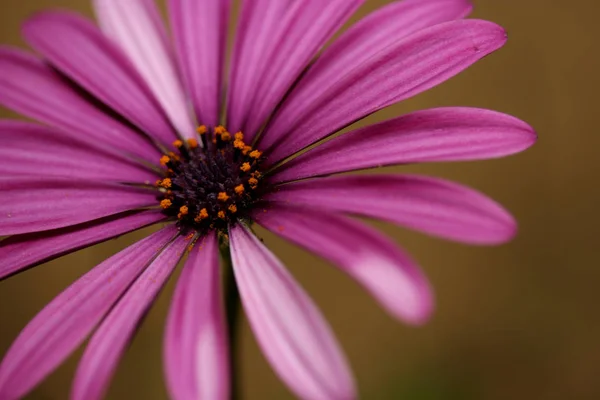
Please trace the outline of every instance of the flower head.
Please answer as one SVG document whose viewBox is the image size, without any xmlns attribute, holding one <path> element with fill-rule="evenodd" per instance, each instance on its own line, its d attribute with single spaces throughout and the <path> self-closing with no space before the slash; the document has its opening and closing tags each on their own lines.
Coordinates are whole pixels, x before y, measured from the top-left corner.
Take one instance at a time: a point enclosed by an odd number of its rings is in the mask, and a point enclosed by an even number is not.
<svg viewBox="0 0 600 400">
<path fill-rule="evenodd" d="M 470 108 L 442 108 L 419 111 L 359 129 L 313 146 L 361 118 L 443 82 L 506 43 L 504 30 L 491 22 L 461 19 L 472 9 L 466 0 L 398 1 L 368 15 L 321 52 L 324 45 L 365 0 L 242 1 L 230 71 L 223 69 L 230 10 L 230 0 L 168 0 L 172 45 L 152 0 L 93 0 L 100 25 L 68 12 L 43 12 L 26 21 L 23 30 L 26 41 L 42 58 L 15 48 L 0 47 L 0 104 L 44 124 L 0 120 L 1 172 L 0 236 L 11 236 L 0 242 L 0 279 L 72 251 L 154 224 L 164 224 L 160 230 L 101 263 L 60 294 L 26 326 L 0 364 L 0 398 L 13 400 L 24 396 L 93 333 L 78 367 L 71 395 L 72 399 L 100 399 L 136 327 L 179 261 L 186 256 L 167 320 L 164 353 L 169 392 L 174 399 L 227 399 L 229 391 L 226 338 L 219 273 L 219 249 L 229 251 L 245 311 L 263 352 L 281 378 L 299 398 L 355 399 L 353 376 L 329 326 L 311 299 L 252 231 L 254 222 L 325 258 L 363 285 L 393 316 L 416 325 L 426 321 L 434 307 L 430 287 L 415 262 L 386 237 L 349 215 L 368 216 L 465 243 L 492 244 L 508 241 L 515 233 L 514 219 L 496 203 L 476 191 L 443 180 L 410 175 L 330 175 L 381 166 L 421 162 L 475 160 L 499 157 L 522 151 L 536 140 L 528 124 L 499 112 Z"/>
</svg>

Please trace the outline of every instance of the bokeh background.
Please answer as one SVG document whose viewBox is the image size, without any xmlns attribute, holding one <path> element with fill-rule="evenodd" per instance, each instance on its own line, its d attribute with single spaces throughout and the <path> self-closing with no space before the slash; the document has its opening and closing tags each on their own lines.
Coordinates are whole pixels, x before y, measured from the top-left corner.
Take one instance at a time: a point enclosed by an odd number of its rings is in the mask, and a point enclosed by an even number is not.
<svg viewBox="0 0 600 400">
<path fill-rule="evenodd" d="M 486 162 L 409 166 L 392 170 L 416 172 L 447 177 L 475 187 L 503 203 L 520 221 L 520 233 L 512 243 L 498 247 L 471 247 L 435 239 L 384 224 L 376 224 L 402 244 L 419 260 L 437 290 L 437 310 L 431 322 L 423 328 L 407 327 L 391 319 L 353 281 L 319 259 L 265 233 L 264 238 L 318 302 L 336 332 L 351 361 L 364 399 L 458 400 L 485 399 L 599 399 L 600 319 L 597 309 L 600 302 L 600 242 L 600 166 L 597 154 L 600 147 L 599 76 L 600 3 L 596 0 L 475 0 L 476 10 L 472 17 L 493 20 L 509 30 L 509 42 L 504 48 L 443 85 L 368 118 L 360 124 L 381 120 L 415 109 L 447 105 L 479 106 L 511 113 L 531 123 L 539 133 L 537 146 L 520 155 Z M 0 354 L 4 353 L 20 330 L 44 305 L 77 277 L 142 234 L 138 232 L 64 257 L 0 282 Z M 163 325 L 173 285 L 173 278 L 151 311 L 121 363 L 108 394 L 109 399 L 166 399 L 161 360 Z M 244 399 L 264 400 L 293 398 L 271 371 L 244 322 L 240 357 Z M 19 36 L 20 21 L 35 11 L 50 7 L 67 7 L 92 16 L 90 4 L 83 0 L 2 0 L 0 7 L 0 42 L 24 46 Z M 29 399 L 66 399 L 80 350 L 31 394 Z M 389 0 L 369 0 L 354 20 Z M 0 117 L 16 117 L 6 110 L 0 110 Z"/>
</svg>

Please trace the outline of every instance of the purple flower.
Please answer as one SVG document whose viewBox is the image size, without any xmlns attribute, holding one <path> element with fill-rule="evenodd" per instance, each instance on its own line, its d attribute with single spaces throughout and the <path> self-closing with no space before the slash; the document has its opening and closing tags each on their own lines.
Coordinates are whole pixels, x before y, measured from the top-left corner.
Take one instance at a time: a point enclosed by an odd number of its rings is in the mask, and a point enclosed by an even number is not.
<svg viewBox="0 0 600 400">
<path fill-rule="evenodd" d="M 472 244 L 497 244 L 511 240 L 517 228 L 513 218 L 502 207 L 476 191 L 440 179 L 384 174 L 325 176 L 386 165 L 434 161 L 481 160 L 520 152 L 535 143 L 535 133 L 526 123 L 502 113 L 472 108 L 440 108 L 416 112 L 350 132 L 311 147 L 365 116 L 435 86 L 502 46 L 506 40 L 504 29 L 488 21 L 463 19 L 472 9 L 467 0 L 406 0 L 391 3 L 360 21 L 319 54 L 322 47 L 365 0 L 243 0 L 229 72 L 224 67 L 230 8 L 230 0 L 168 0 L 173 46 L 152 0 L 95 0 L 100 29 L 86 19 L 68 12 L 43 12 L 29 19 L 22 28 L 25 39 L 42 58 L 18 49 L 0 47 L 0 104 L 46 124 L 0 120 L 0 217 L 0 236 L 11 236 L 0 242 L 0 279 L 58 256 L 160 222 L 166 226 L 95 267 L 48 304 L 24 329 L 5 356 L 0 368 L 0 400 L 16 399 L 28 393 L 93 332 L 76 373 L 72 399 L 100 399 L 139 322 L 179 261 L 187 256 L 168 316 L 164 352 L 168 388 L 173 399 L 226 399 L 229 394 L 228 349 L 217 251 L 229 249 L 244 309 L 263 352 L 279 376 L 298 397 L 309 399 L 355 399 L 354 381 L 341 350 L 321 313 L 284 267 L 250 230 L 254 222 L 327 259 L 363 285 L 391 314 L 413 325 L 427 321 L 434 303 L 427 280 L 413 260 L 388 239 L 347 214 L 377 218 L 445 238 Z"/>
</svg>

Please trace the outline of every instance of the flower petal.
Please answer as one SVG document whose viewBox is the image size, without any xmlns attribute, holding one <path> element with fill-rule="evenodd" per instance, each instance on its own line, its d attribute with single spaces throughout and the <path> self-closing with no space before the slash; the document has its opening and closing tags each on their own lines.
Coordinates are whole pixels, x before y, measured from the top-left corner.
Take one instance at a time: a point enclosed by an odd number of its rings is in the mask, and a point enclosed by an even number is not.
<svg viewBox="0 0 600 400">
<path fill-rule="evenodd" d="M 424 91 L 452 77 L 483 57 L 501 47 L 506 41 L 505 31 L 499 26 L 490 22 L 479 20 L 460 20 L 440 24 L 419 31 L 401 39 L 375 54 L 363 59 L 354 60 L 353 64 L 354 68 L 319 88 L 317 96 L 311 97 L 311 101 L 296 105 L 299 113 L 292 119 L 285 118 L 280 122 L 288 126 L 285 131 L 272 134 L 267 129 L 260 143 L 262 149 L 269 152 L 270 162 L 274 163 L 360 119 L 378 110 Z"/>
<path fill-rule="evenodd" d="M 143 78 L 160 104 L 173 125 L 183 137 L 195 137 L 195 126 L 185 94 L 174 63 L 172 52 L 161 17 L 154 0 L 93 0 L 94 8 L 102 31 L 119 45 Z"/>
<path fill-rule="evenodd" d="M 429 283 L 415 262 L 392 242 L 377 231 L 361 223 L 339 215 L 320 212 L 313 209 L 291 207 L 278 204 L 265 213 L 261 211 L 254 214 L 253 219 L 261 225 L 279 235 L 330 261 L 359 282 L 394 316 L 412 324 L 421 324 L 427 321 L 433 309 L 433 297 Z"/>
<path fill-rule="evenodd" d="M 116 45 L 103 35 L 92 22 L 74 13 L 62 12 L 42 12 L 26 21 L 23 27 L 23 35 L 28 43 L 50 61 L 52 65 L 107 105 L 149 134 L 165 143 L 171 143 L 177 136 L 160 106 L 143 80 L 134 67 Z"/>
<path fill-rule="evenodd" d="M 0 178 L 0 196 L 3 200 L 0 204 L 0 236 L 47 230 L 73 225 L 133 209 L 156 205 L 156 195 L 154 191 L 138 189 L 132 187 L 93 181 L 85 181 L 62 178 L 37 178 L 23 177 Z"/>
<path fill-rule="evenodd" d="M 264 353 L 274 369 L 280 377 L 298 397 L 306 399 L 355 399 L 356 395 L 352 376 L 342 352 L 329 326 L 313 302 L 274 255 L 267 250 L 258 239 L 245 228 L 239 225 L 230 229 L 230 242 L 234 271 L 244 307 L 251 326 Z"/>
<path fill-rule="evenodd" d="M 2 46 L 0 52 L 0 104 L 22 114 L 50 125 L 95 141 L 137 156 L 155 163 L 160 157 L 161 153 L 148 139 L 101 111 L 78 92 L 50 67 L 34 56 L 21 50 Z"/>
<path fill-rule="evenodd" d="M 292 183 L 281 186 L 280 190 L 266 196 L 266 200 L 311 207 L 330 212 L 342 212 L 362 215 L 388 221 L 433 235 L 473 244 L 498 244 L 510 240 L 516 234 L 516 222 L 508 212 L 495 202 L 479 192 L 461 185 L 440 179 L 411 175 L 361 175 L 357 176 L 340 176 Z"/>
<path fill-rule="evenodd" d="M 202 124 L 215 126 L 219 123 L 223 86 L 223 76 L 230 8 L 231 0 L 168 0 L 168 5 L 172 29 L 180 67 L 185 82 L 192 99 L 198 119 Z"/>
<path fill-rule="evenodd" d="M 40 177 L 61 176 L 82 179 L 136 183 L 154 182 L 157 178 L 157 174 L 141 164 L 129 160 L 115 152 L 99 147 L 85 137 L 76 138 L 57 130 L 21 121 L 0 120 L 0 158 L 2 162 L 0 166 L 0 175 L 4 176 L 25 175 Z"/>
<path fill-rule="evenodd" d="M 307 71 L 282 105 L 281 109 L 268 128 L 269 139 L 274 141 L 289 130 L 289 121 L 295 121 L 306 111 L 306 107 L 319 98 L 328 87 L 338 79 L 352 72 L 362 60 L 366 60 L 410 34 L 434 25 L 464 17 L 471 11 L 472 7 L 468 0 L 405 0 L 394 2 L 378 9 L 359 21 L 332 43 Z"/>
<path fill-rule="evenodd" d="M 316 147 L 285 164 L 274 174 L 273 181 L 278 183 L 296 179 L 388 165 L 421 162 L 477 160 L 501 157 L 522 151 L 531 146 L 536 140 L 535 132 L 529 125 L 514 117 L 493 111 L 473 108 L 439 108 L 419 111 L 344 134 Z"/>
<path fill-rule="evenodd" d="M 167 321 L 164 352 L 166 377 L 171 397 L 176 400 L 227 400 L 229 396 L 229 375 L 227 333 L 223 311 L 219 272 L 218 249 L 215 233 L 211 234 L 199 240 L 191 252 L 180 277 L 173 297 Z"/>
<path fill-rule="evenodd" d="M 293 2 L 278 24 L 280 28 L 270 39 L 272 41 L 271 50 L 262 77 L 255 77 L 258 81 L 251 108 L 246 116 L 246 121 L 242 129 L 248 139 L 252 139 L 262 125 L 273 112 L 286 93 L 307 66 L 312 58 L 325 43 L 366 0 L 306 0 L 299 2 Z"/>
<path fill-rule="evenodd" d="M 165 243 L 177 232 L 173 225 L 129 247 L 100 264 L 79 279 L 54 299 L 25 327 L 6 354 L 0 366 L 0 398 L 7 400 L 19 399 L 32 389 L 73 352 L 148 264 Z"/>
<path fill-rule="evenodd" d="M 44 262 L 71 252 L 112 238 L 120 235 L 158 222 L 166 218 L 159 210 L 149 210 L 140 212 L 117 215 L 83 224 L 55 230 L 21 235 L 15 235 L 0 241 L 0 280 L 20 271 L 25 268 Z"/>
<path fill-rule="evenodd" d="M 179 236 L 164 248 L 133 283 L 106 317 L 92 337 L 83 355 L 77 370 L 71 395 L 71 400 L 93 400 L 101 398 L 118 363 L 134 333 L 136 328 L 181 258 L 188 243 L 183 236 Z"/>
<path fill-rule="evenodd" d="M 292 4 L 292 0 L 242 0 L 240 14 L 237 27 L 231 63 L 227 100 L 227 127 L 234 132 L 241 130 L 252 106 L 253 97 L 256 91 L 262 75 L 267 66 L 268 57 L 273 50 L 273 39 L 281 27 L 281 22 L 283 17 Z"/>
</svg>

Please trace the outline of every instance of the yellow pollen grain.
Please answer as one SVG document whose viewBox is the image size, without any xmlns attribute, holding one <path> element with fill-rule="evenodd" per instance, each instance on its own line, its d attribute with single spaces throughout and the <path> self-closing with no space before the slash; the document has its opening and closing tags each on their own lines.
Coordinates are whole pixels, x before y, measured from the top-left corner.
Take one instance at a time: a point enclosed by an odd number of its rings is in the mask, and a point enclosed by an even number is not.
<svg viewBox="0 0 600 400">
<path fill-rule="evenodd" d="M 243 194 L 245 189 L 243 184 L 239 184 L 241 185 L 236 186 L 234 190 L 235 190 L 236 194 L 240 195 Z"/>
<path fill-rule="evenodd" d="M 218 217 L 221 219 L 225 219 L 225 217 L 226 215 L 224 211 L 219 211 L 218 213 Z"/>
<path fill-rule="evenodd" d="M 175 146 L 177 148 L 181 148 L 183 146 L 183 142 L 180 140 L 176 140 L 173 142 L 173 146 Z"/>
<path fill-rule="evenodd" d="M 181 206 L 179 210 L 181 215 L 187 215 L 189 211 L 188 207 L 184 205 L 185 206 Z"/>
<path fill-rule="evenodd" d="M 243 140 L 237 139 L 234 142 L 234 146 L 236 149 L 243 150 L 245 147 L 246 146 Z"/>
<path fill-rule="evenodd" d="M 241 171 L 246 172 L 250 170 L 251 168 L 250 163 L 246 162 L 242 164 L 240 168 Z"/>
<path fill-rule="evenodd" d="M 248 182 L 253 189 L 258 185 L 258 180 L 255 178 L 250 178 L 248 181 Z"/>
<path fill-rule="evenodd" d="M 167 199 L 164 199 L 160 202 L 160 206 L 164 209 L 165 209 L 169 208 L 172 204 L 171 200 Z"/>
<path fill-rule="evenodd" d="M 204 219 L 208 218 L 208 213 L 206 208 L 202 208 L 199 213 L 195 219 L 195 222 L 199 222 Z"/>
<path fill-rule="evenodd" d="M 229 196 L 228 196 L 226 192 L 220 192 L 218 195 L 218 200 L 224 202 L 225 202 L 231 197 Z"/>
<path fill-rule="evenodd" d="M 196 139 L 192 138 L 186 140 L 189 147 L 193 149 L 198 147 L 198 141 Z"/>
<path fill-rule="evenodd" d="M 170 161 L 170 157 L 166 155 L 163 155 L 160 160 L 160 164 L 163 166 L 166 166 Z"/>
<path fill-rule="evenodd" d="M 234 136 L 235 140 L 243 141 L 244 136 L 242 132 L 241 131 L 236 133 L 235 134 Z"/>
<path fill-rule="evenodd" d="M 255 151 L 250 152 L 250 157 L 253 158 L 257 159 L 261 157 L 262 154 L 263 153 L 257 150 L 253 150 Z"/>
<path fill-rule="evenodd" d="M 237 208 L 236 205 L 233 204 L 229 206 L 228 209 L 231 213 L 235 213 L 237 212 Z"/>
<path fill-rule="evenodd" d="M 207 127 L 205 125 L 201 125 L 196 129 L 197 133 L 201 135 L 206 134 L 207 130 Z"/>
<path fill-rule="evenodd" d="M 162 186 L 164 188 L 170 188 L 172 186 L 172 182 L 170 178 L 166 178 L 161 181 L 160 186 Z"/>
</svg>

